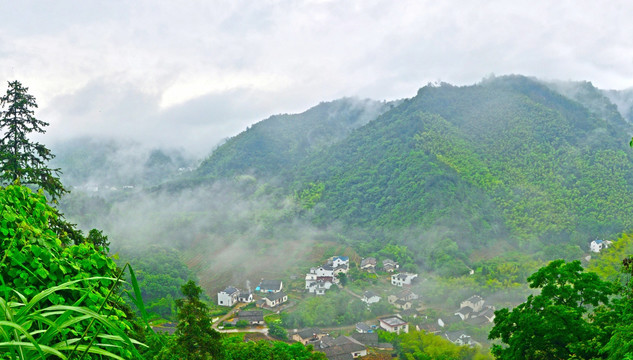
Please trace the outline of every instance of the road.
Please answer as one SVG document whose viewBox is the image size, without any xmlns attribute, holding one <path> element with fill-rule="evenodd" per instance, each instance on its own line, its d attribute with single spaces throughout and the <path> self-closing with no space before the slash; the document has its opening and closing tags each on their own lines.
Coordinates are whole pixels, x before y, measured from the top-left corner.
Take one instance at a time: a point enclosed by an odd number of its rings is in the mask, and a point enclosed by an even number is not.
<svg viewBox="0 0 633 360">
<path fill-rule="evenodd" d="M 239 329 L 235 328 L 229 329 L 223 329 L 217 330 L 218 332 L 225 333 L 260 333 L 265 335 L 268 336 L 268 328 L 266 327 L 259 327 L 255 328 L 245 328 Z"/>
</svg>

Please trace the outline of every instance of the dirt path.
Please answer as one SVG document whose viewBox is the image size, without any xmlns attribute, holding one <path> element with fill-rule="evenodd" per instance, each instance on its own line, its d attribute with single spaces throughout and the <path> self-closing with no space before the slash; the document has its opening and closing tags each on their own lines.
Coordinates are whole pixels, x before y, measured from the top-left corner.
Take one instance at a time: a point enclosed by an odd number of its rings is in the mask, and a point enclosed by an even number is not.
<svg viewBox="0 0 633 360">
<path fill-rule="evenodd" d="M 345 287 L 341 287 L 341 289 L 342 289 L 349 294 L 353 296 L 362 300 L 363 297 L 353 292 L 347 288 Z"/>
<path fill-rule="evenodd" d="M 217 330 L 218 325 L 235 314 L 242 307 L 248 305 L 245 303 L 239 303 L 227 313 L 212 324 L 212 328 Z"/>
</svg>

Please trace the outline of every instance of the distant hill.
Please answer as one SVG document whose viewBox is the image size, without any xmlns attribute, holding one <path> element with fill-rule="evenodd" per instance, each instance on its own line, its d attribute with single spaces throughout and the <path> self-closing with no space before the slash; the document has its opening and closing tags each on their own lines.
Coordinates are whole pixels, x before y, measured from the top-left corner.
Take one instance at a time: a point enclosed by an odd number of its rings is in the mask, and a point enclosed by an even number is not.
<svg viewBox="0 0 633 360">
<path fill-rule="evenodd" d="M 148 148 L 136 142 L 120 140 L 90 137 L 79 137 L 51 144 L 51 150 L 56 156 L 51 162 L 51 166 L 62 169 L 62 182 L 68 187 L 76 187 L 93 190 L 127 186 L 148 186 L 155 185 L 174 178 L 181 173 L 192 170 L 197 164 L 196 160 L 181 150 L 170 149 Z"/>
<path fill-rule="evenodd" d="M 229 140 L 213 152 L 200 166 L 197 172 L 200 176 L 223 177 L 247 173 L 259 176 L 272 176 L 289 167 L 293 166 L 308 155 L 335 143 L 347 137 L 353 129 L 360 127 L 373 120 L 382 113 L 395 106 L 394 102 L 382 102 L 349 98 L 322 103 L 300 114 L 292 114 L 276 115 L 255 124 L 245 131 Z"/>
</svg>

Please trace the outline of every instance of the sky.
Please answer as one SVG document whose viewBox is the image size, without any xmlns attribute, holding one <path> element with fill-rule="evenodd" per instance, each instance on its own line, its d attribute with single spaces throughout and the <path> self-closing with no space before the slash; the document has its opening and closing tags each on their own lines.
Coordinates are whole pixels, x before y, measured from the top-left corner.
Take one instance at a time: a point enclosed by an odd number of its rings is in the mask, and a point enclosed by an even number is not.
<svg viewBox="0 0 633 360">
<path fill-rule="evenodd" d="M 37 118 L 49 122 L 47 138 L 57 141 L 83 135 L 132 139 L 154 147 L 176 147 L 201 155 L 208 154 L 217 144 L 273 114 L 301 112 L 319 103 L 347 96 L 387 100 L 411 97 L 427 83 L 441 81 L 457 85 L 473 84 L 490 75 L 521 74 L 548 80 L 589 81 L 603 89 L 625 89 L 633 86 L 633 1 L 518 1 L 332 0 L 128 1 L 109 0 L 99 1 L 30 1 L 0 0 L 0 92 L 4 94 L 6 81 L 20 80 L 38 100 Z"/>
</svg>

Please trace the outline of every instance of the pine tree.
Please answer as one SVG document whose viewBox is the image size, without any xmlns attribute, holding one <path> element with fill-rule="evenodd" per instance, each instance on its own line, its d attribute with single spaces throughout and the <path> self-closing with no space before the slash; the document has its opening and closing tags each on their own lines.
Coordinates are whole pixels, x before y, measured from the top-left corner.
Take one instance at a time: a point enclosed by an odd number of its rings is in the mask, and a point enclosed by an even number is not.
<svg viewBox="0 0 633 360">
<path fill-rule="evenodd" d="M 44 128 L 49 124 L 34 117 L 34 109 L 38 107 L 33 95 L 28 94 L 28 88 L 23 86 L 19 81 L 8 82 L 7 94 L 0 98 L 0 143 L 0 180 L 6 184 L 18 183 L 24 185 L 34 185 L 44 190 L 54 201 L 68 191 L 63 186 L 59 178 L 60 170 L 47 168 L 47 162 L 55 157 L 50 150 L 42 144 L 32 141 L 27 137 L 32 133 L 45 133 Z"/>
</svg>

